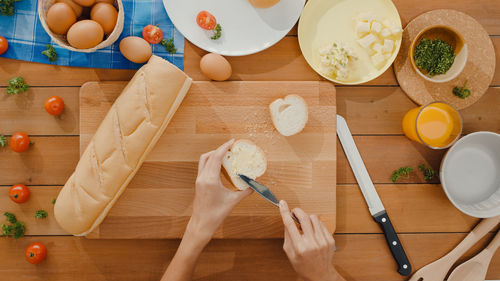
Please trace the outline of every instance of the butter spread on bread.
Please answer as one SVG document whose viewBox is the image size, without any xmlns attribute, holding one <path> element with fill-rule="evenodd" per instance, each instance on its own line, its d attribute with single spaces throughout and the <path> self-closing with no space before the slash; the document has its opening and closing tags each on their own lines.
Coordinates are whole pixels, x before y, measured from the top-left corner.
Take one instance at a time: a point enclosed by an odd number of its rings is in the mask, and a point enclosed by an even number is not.
<svg viewBox="0 0 500 281">
<path fill-rule="evenodd" d="M 152 56 L 147 64 L 140 68 L 114 103 L 97 130 L 81 158 L 75 170 L 59 194 L 54 209 L 55 218 L 61 227 L 69 233 L 79 236 L 86 235 L 97 227 L 104 219 L 116 201 L 123 192 L 163 133 L 185 96 L 193 81 L 184 73 L 176 67 L 165 60 L 156 56 Z"/>
<path fill-rule="evenodd" d="M 248 188 L 248 186 L 244 181 L 239 178 L 238 174 L 244 175 L 252 179 L 255 179 L 263 175 L 267 168 L 267 159 L 265 154 L 261 148 L 251 141 L 242 139 L 244 140 L 238 140 L 234 142 L 229 152 L 227 152 L 223 160 L 223 165 L 233 184 L 236 187 L 240 190 L 244 190 Z"/>
</svg>

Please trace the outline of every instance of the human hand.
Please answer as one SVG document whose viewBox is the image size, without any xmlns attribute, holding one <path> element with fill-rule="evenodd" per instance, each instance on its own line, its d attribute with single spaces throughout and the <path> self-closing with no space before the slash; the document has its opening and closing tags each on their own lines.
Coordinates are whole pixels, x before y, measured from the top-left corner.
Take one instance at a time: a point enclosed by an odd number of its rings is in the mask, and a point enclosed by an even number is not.
<svg viewBox="0 0 500 281">
<path fill-rule="evenodd" d="M 192 217 L 188 226 L 188 230 L 192 230 L 202 236 L 203 239 L 210 240 L 216 231 L 235 206 L 244 198 L 253 192 L 250 188 L 243 191 L 233 191 L 226 188 L 222 183 L 220 177 L 221 167 L 223 158 L 234 142 L 234 140 L 231 140 L 221 146 L 216 150 L 203 154 L 200 158 L 196 183 L 195 194 Z"/>
<path fill-rule="evenodd" d="M 292 215 L 286 202 L 282 200 L 279 204 L 281 214 L 285 228 L 284 243 L 283 248 L 296 272 L 303 278 L 308 281 L 336 281 L 344 280 L 337 272 L 332 265 L 332 260 L 334 253 L 335 242 L 332 236 L 323 224 L 321 223 L 316 215 L 308 215 L 302 210 L 298 208 L 294 209 L 293 212 L 300 222 L 303 233 L 302 235 L 292 218 Z"/>
</svg>

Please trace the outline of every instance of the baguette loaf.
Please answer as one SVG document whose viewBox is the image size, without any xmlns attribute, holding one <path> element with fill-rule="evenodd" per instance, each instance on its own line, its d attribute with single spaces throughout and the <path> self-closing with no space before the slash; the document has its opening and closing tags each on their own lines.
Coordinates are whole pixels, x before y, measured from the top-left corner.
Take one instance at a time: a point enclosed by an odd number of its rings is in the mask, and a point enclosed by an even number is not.
<svg viewBox="0 0 500 281">
<path fill-rule="evenodd" d="M 82 156 L 75 170 L 59 194 L 54 209 L 55 218 L 61 227 L 69 233 L 79 236 L 86 235 L 100 224 L 138 170 L 166 128 L 187 93 L 192 81 L 187 75 L 170 63 L 156 56 L 152 56 L 147 64 L 140 68 L 115 102 L 103 120 Z"/>
<path fill-rule="evenodd" d="M 223 160 L 223 166 L 230 178 L 234 186 L 240 190 L 244 190 L 248 188 L 248 186 L 244 181 L 239 178 L 238 174 L 244 175 L 252 179 L 255 179 L 263 175 L 267 168 L 267 159 L 263 150 L 250 140 L 239 140 L 234 142 L 229 152 L 227 152 Z"/>
</svg>

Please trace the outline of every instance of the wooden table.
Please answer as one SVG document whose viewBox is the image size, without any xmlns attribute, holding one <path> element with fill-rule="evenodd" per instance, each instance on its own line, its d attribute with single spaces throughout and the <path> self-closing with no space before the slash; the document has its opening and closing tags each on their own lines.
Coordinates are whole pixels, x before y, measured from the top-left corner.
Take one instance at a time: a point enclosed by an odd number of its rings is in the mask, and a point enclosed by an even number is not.
<svg viewBox="0 0 500 281">
<path fill-rule="evenodd" d="M 129 80 L 135 71 L 90 69 L 62 67 L 0 59 L 0 86 L 4 92 L 7 80 L 15 76 L 23 76 L 32 87 L 28 94 L 15 97 L 0 96 L 0 134 L 10 134 L 22 130 L 32 135 L 35 144 L 29 153 L 18 155 L 5 148 L 1 149 L 0 190 L 0 212 L 11 211 L 28 224 L 28 237 L 19 240 L 0 238 L 0 280 L 159 280 L 179 244 L 178 240 L 91 240 L 58 234 L 51 210 L 46 221 L 35 221 L 32 217 L 36 209 L 52 210 L 51 200 L 55 197 L 78 161 L 78 89 L 85 81 Z M 444 152 L 430 150 L 405 138 L 400 127 L 401 118 L 406 111 L 415 106 L 398 87 L 391 68 L 379 78 L 365 85 L 357 86 L 337 86 L 337 104 L 339 113 L 346 117 L 368 169 L 405 247 L 415 270 L 449 252 L 478 221 L 459 212 L 449 203 L 437 181 L 426 183 L 419 174 L 399 184 L 392 184 L 390 178 L 392 171 L 403 166 L 427 163 L 437 170 Z M 337 229 L 335 237 L 338 248 L 334 263 L 338 270 L 349 280 L 406 280 L 396 273 L 396 267 L 379 228 L 371 218 L 339 144 L 337 175 Z M 195 275 L 195 280 L 296 280 L 295 274 L 282 250 L 282 240 L 217 240 L 210 243 L 200 259 Z M 231 80 L 320 80 L 319 76 L 310 69 L 301 55 L 295 30 L 276 45 L 259 54 L 243 57 L 229 58 L 234 70 Z M 495 46 L 497 67 L 500 63 L 500 1 L 484 0 L 426 0 L 420 1 L 394 0 L 405 24 L 422 12 L 440 8 L 454 8 L 465 12 L 476 18 L 488 31 Z M 465 133 L 483 130 L 500 132 L 500 67 L 498 67 L 488 92 L 478 103 L 463 111 Z M 24 261 L 24 248 L 34 241 L 42 241 L 48 246 L 49 256 L 43 265 L 33 266 Z M 199 59 L 205 52 L 186 42 L 185 71 L 196 80 L 207 80 L 199 71 Z M 67 103 L 67 113 L 63 120 L 56 120 L 44 112 L 43 102 L 49 95 L 60 95 Z M 9 186 L 18 183 L 31 185 L 32 199 L 23 206 L 14 205 L 5 195 Z M 496 253 L 487 275 L 487 279 L 500 279 L 500 254 Z M 490 234 L 471 250 L 462 260 L 473 255 L 492 238 Z"/>
</svg>

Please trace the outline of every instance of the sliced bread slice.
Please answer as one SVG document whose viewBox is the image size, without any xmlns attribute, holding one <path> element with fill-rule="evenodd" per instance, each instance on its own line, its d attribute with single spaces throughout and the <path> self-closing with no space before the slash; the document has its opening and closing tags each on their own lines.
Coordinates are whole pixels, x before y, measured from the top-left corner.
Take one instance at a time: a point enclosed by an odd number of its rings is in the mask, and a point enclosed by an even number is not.
<svg viewBox="0 0 500 281">
<path fill-rule="evenodd" d="M 234 142 L 229 152 L 227 152 L 223 160 L 223 165 L 234 186 L 240 190 L 244 190 L 248 188 L 248 185 L 238 177 L 238 173 L 253 179 L 263 175 L 267 168 L 267 159 L 265 154 L 262 149 L 257 146 L 256 144 L 249 140 L 242 139 Z"/>
<path fill-rule="evenodd" d="M 284 136 L 291 136 L 296 134 L 302 131 L 306 124 L 308 120 L 308 108 L 306 103 L 304 99 L 297 95 L 292 94 L 287 96 L 283 99 L 282 98 L 278 99 L 273 102 L 269 106 L 273 123 L 278 132 Z"/>
</svg>

